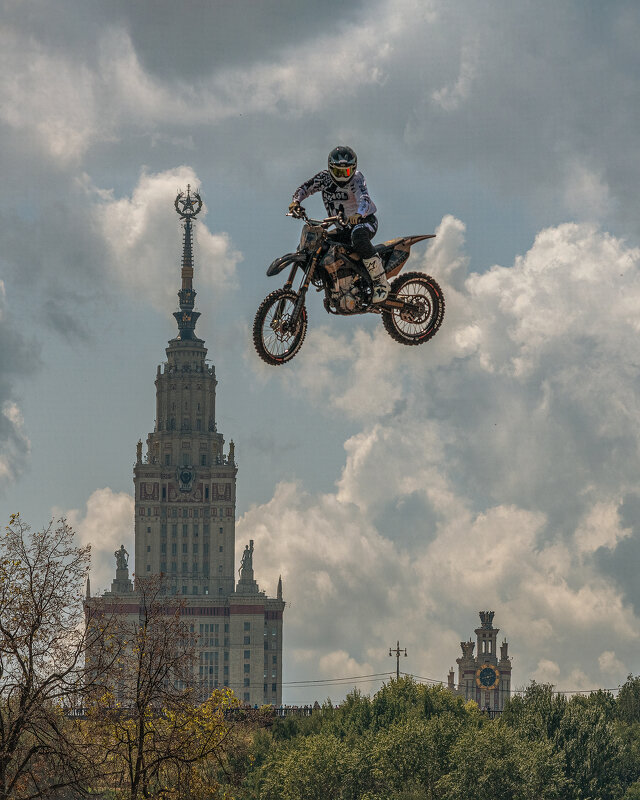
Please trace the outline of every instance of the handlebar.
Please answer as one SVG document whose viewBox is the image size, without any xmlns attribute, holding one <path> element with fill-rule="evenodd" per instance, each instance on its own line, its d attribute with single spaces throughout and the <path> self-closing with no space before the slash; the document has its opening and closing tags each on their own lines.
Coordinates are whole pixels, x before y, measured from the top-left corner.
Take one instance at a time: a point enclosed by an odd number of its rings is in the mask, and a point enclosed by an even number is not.
<svg viewBox="0 0 640 800">
<path fill-rule="evenodd" d="M 342 212 L 332 217 L 328 217 L 322 220 L 317 220 L 309 218 L 305 210 L 302 207 L 299 214 L 295 214 L 288 212 L 285 214 L 296 219 L 302 219 L 310 225 L 326 228 L 333 224 L 340 227 L 343 227 L 347 225 L 347 221 Z"/>
</svg>

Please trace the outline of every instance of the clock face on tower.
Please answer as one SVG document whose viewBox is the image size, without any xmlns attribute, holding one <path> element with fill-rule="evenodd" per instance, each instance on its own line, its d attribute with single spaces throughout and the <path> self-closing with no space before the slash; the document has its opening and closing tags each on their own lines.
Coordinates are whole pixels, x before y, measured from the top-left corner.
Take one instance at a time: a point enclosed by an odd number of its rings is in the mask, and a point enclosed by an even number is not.
<svg viewBox="0 0 640 800">
<path fill-rule="evenodd" d="M 500 674 L 496 667 L 490 664 L 483 664 L 476 672 L 476 683 L 478 687 L 490 690 L 497 688 L 499 682 Z"/>
</svg>

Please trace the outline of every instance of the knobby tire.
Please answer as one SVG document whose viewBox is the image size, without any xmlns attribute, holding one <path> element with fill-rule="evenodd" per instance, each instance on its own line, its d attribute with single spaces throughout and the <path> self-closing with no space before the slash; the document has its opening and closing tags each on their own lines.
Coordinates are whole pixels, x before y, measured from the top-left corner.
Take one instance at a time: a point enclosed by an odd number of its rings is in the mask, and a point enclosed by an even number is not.
<svg viewBox="0 0 640 800">
<path fill-rule="evenodd" d="M 438 330 L 443 320 L 445 309 L 445 301 L 441 288 L 433 278 L 423 273 L 415 272 L 410 272 L 399 276 L 391 283 L 390 297 L 394 295 L 403 300 L 403 289 L 405 289 L 404 296 L 408 298 L 415 297 L 418 304 L 423 304 L 426 312 L 426 317 L 423 323 L 418 322 L 414 323 L 401 320 L 399 309 L 382 309 L 382 321 L 386 331 L 395 341 L 409 346 L 422 344 L 432 338 Z M 412 289 L 407 288 L 411 285 Z"/>
<path fill-rule="evenodd" d="M 253 326 L 253 339 L 255 348 L 260 358 L 268 364 L 277 366 L 290 361 L 298 352 L 306 335 L 307 325 L 307 308 L 303 306 L 296 331 L 289 335 L 271 327 L 271 323 L 277 315 L 279 303 L 283 302 L 283 312 L 292 310 L 297 300 L 297 293 L 284 289 L 280 289 L 271 293 L 262 301 L 256 313 Z M 273 308 L 273 315 L 269 315 Z"/>
</svg>

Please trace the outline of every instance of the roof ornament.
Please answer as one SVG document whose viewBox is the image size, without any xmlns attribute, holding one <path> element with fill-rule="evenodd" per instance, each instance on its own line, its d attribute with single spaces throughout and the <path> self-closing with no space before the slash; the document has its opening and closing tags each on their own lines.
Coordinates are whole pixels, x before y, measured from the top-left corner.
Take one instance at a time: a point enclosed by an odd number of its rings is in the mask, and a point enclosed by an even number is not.
<svg viewBox="0 0 640 800">
<path fill-rule="evenodd" d="M 187 184 L 187 192 L 179 191 L 174 204 L 176 211 L 183 222 L 184 231 L 181 279 L 182 279 L 181 288 L 178 292 L 180 311 L 173 313 L 179 328 L 178 338 L 182 340 L 192 340 L 196 338 L 194 333 L 196 322 L 200 314 L 193 310 L 194 306 L 196 293 L 193 289 L 193 235 L 192 222 L 202 208 L 203 204 L 200 194 L 195 190 L 192 195 L 190 184 Z"/>
<path fill-rule="evenodd" d="M 193 219 L 200 211 L 203 204 L 199 193 L 195 191 L 192 198 L 190 183 L 187 186 L 187 192 L 179 191 L 175 201 L 175 208 L 181 219 Z"/>
</svg>

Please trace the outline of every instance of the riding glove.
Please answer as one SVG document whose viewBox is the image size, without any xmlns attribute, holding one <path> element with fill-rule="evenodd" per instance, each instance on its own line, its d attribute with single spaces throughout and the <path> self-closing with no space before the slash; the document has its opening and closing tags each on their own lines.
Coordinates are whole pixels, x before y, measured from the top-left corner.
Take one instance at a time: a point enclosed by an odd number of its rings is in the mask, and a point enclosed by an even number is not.
<svg viewBox="0 0 640 800">
<path fill-rule="evenodd" d="M 347 221 L 349 225 L 354 226 L 358 224 L 361 220 L 362 218 L 360 214 L 354 214 L 347 217 Z"/>
</svg>

